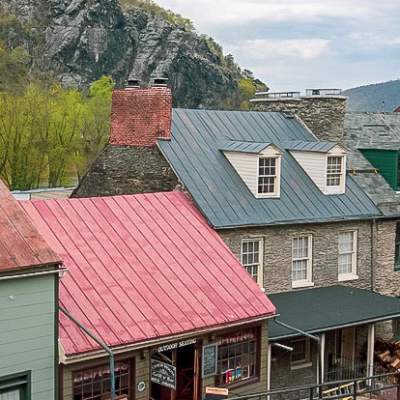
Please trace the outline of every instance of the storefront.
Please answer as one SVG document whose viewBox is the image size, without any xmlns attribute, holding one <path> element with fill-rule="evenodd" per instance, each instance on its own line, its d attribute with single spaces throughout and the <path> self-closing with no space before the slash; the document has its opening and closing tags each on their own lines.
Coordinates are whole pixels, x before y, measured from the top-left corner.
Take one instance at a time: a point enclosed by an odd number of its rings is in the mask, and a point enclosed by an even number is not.
<svg viewBox="0 0 400 400">
<path fill-rule="evenodd" d="M 255 324 L 239 326 L 235 328 L 214 330 L 202 335 L 190 337 L 179 340 L 163 342 L 155 346 L 116 355 L 115 368 L 115 382 L 116 400 L 140 400 L 144 399 L 165 400 L 198 400 L 203 399 L 206 387 L 214 387 L 227 388 L 231 394 L 254 393 L 265 390 L 266 384 L 266 354 L 268 346 L 267 335 L 267 320 Z M 110 371 L 107 358 L 97 359 L 84 361 L 72 360 L 62 367 L 60 372 L 63 377 L 60 400 L 110 400 Z"/>
</svg>

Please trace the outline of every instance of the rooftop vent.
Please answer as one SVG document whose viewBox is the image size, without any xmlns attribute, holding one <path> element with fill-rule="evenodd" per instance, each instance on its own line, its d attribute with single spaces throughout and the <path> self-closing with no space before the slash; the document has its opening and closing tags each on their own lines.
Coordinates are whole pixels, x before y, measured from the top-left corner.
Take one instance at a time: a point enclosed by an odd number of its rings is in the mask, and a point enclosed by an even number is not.
<svg viewBox="0 0 400 400">
<path fill-rule="evenodd" d="M 152 86 L 155 87 L 166 87 L 168 82 L 168 78 L 164 77 L 155 77 L 157 78 L 153 78 L 153 81 Z"/>
</svg>

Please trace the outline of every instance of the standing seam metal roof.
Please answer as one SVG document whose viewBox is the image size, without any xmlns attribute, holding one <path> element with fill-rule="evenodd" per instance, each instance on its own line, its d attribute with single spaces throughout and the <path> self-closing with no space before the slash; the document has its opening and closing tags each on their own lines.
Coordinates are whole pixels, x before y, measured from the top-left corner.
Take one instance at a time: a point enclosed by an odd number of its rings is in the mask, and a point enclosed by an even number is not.
<svg viewBox="0 0 400 400">
<path fill-rule="evenodd" d="M 271 316 L 276 309 L 215 231 L 211 229 L 198 211 L 181 192 L 171 192 L 138 195 L 57 200 L 25 201 L 21 202 L 28 213 L 50 245 L 61 255 L 69 273 L 60 281 L 60 304 L 109 346 L 123 345 L 190 332 L 205 328 L 221 328 L 230 323 Z M 67 355 L 99 349 L 98 345 L 89 338 L 64 315 L 60 314 L 59 338 Z"/>
<path fill-rule="evenodd" d="M 246 185 L 219 149 L 223 140 L 252 141 L 259 143 L 272 143 L 282 150 L 288 141 L 303 141 L 316 142 L 312 136 L 300 123 L 293 119 L 286 119 L 281 113 L 195 110 L 175 109 L 173 113 L 172 126 L 172 137 L 170 141 L 158 141 L 158 146 L 190 193 L 201 211 L 207 218 L 213 227 L 220 228 L 291 223 L 320 222 L 337 220 L 366 218 L 380 215 L 379 211 L 368 197 L 349 176 L 347 176 L 346 193 L 342 195 L 324 195 L 288 151 L 283 151 L 281 166 L 281 196 L 276 199 L 256 199 Z"/>
</svg>

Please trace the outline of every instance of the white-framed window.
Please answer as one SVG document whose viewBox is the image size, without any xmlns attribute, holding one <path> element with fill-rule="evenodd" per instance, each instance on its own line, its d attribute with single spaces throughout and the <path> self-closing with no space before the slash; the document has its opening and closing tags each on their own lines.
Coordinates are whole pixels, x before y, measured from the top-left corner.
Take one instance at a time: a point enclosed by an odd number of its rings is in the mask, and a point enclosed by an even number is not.
<svg viewBox="0 0 400 400">
<path fill-rule="evenodd" d="M 295 369 L 304 368 L 308 367 L 312 365 L 311 359 L 310 342 L 310 338 L 302 338 L 296 339 L 291 341 L 290 345 L 294 350 L 290 353 L 291 357 L 291 369 Z"/>
<path fill-rule="evenodd" d="M 248 272 L 259 285 L 259 286 L 263 287 L 263 262 L 262 264 L 263 256 L 263 241 L 262 237 L 257 239 L 243 239 L 241 245 L 241 262 Z"/>
<path fill-rule="evenodd" d="M 358 279 L 357 272 L 357 231 L 353 231 L 339 232 L 338 243 L 338 275 L 339 281 L 354 279 Z"/>
<path fill-rule="evenodd" d="M 279 191 L 279 169 L 280 159 L 277 157 L 268 157 L 260 156 L 258 159 L 258 174 L 257 189 L 257 193 L 259 197 L 274 197 L 278 195 Z"/>
<path fill-rule="evenodd" d="M 292 238 L 292 287 L 300 287 L 313 286 L 312 277 L 312 234 Z"/>
<path fill-rule="evenodd" d="M 327 187 L 341 187 L 343 182 L 343 177 L 344 167 L 343 163 L 344 157 L 342 156 L 327 156 L 327 164 L 326 183 Z"/>
</svg>

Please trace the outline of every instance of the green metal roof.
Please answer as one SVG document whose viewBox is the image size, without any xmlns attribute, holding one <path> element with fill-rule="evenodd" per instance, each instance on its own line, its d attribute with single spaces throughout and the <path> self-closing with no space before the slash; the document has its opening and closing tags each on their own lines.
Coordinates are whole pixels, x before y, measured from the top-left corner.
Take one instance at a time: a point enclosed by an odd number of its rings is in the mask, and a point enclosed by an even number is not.
<svg viewBox="0 0 400 400">
<path fill-rule="evenodd" d="M 174 109 L 172 120 L 172 140 L 159 140 L 157 144 L 179 178 L 189 191 L 196 204 L 214 228 L 224 228 L 246 226 L 259 226 L 276 224 L 320 222 L 366 218 L 380 215 L 379 211 L 373 203 L 351 178 L 347 175 L 345 195 L 324 195 L 288 151 L 283 150 L 283 144 L 295 140 L 316 143 L 315 139 L 297 120 L 285 118 L 280 112 L 250 112 Z M 255 198 L 238 174 L 220 150 L 221 144 L 228 141 L 253 142 L 258 144 L 272 143 L 282 150 L 280 198 Z"/>
<path fill-rule="evenodd" d="M 311 141 L 292 141 L 285 143 L 285 149 L 288 150 L 304 151 L 311 152 L 316 152 L 327 153 L 338 144 L 336 142 L 324 141 Z"/>
<path fill-rule="evenodd" d="M 272 144 L 270 143 L 261 143 L 257 142 L 241 141 L 230 140 L 225 142 L 220 145 L 219 150 L 224 151 L 240 152 L 253 153 L 257 154 L 261 152 L 270 145 Z"/>
<path fill-rule="evenodd" d="M 328 287 L 274 294 L 268 296 L 277 309 L 279 315 L 278 320 L 309 333 L 323 332 L 348 326 L 360 325 L 369 322 L 381 321 L 400 316 L 400 299 L 382 295 L 366 290 L 336 285 Z M 281 326 L 270 320 L 269 325 L 269 339 L 274 340 L 299 336 L 300 334 Z"/>
</svg>

